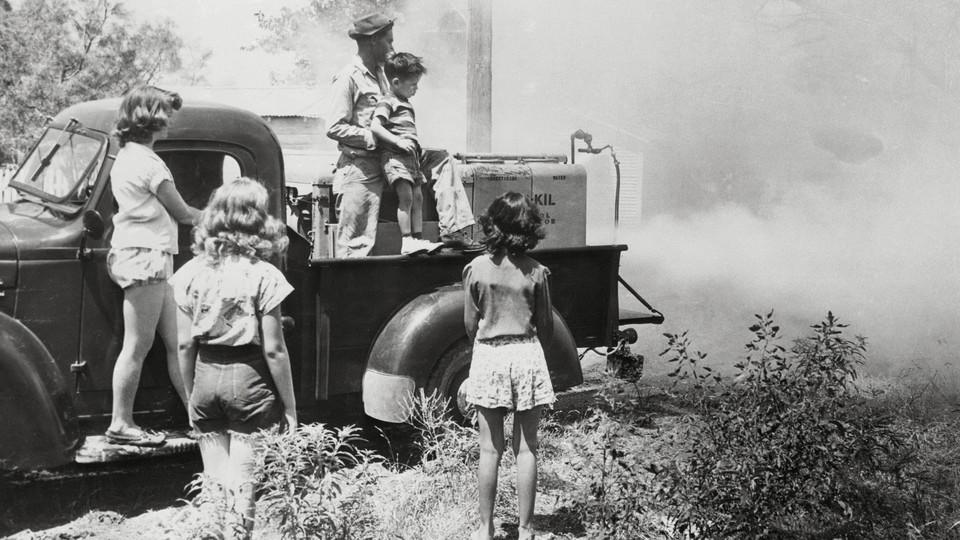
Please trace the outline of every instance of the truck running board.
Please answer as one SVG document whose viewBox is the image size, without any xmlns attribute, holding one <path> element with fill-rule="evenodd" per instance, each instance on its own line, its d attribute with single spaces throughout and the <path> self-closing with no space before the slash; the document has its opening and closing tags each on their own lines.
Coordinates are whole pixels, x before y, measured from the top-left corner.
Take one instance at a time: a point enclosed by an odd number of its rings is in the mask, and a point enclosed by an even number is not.
<svg viewBox="0 0 960 540">
<path fill-rule="evenodd" d="M 638 311 L 620 308 L 619 313 L 619 325 L 654 324 L 658 325 L 664 323 L 664 318 L 663 314 L 653 307 L 634 289 L 618 274 L 618 280 L 631 294 L 635 298 L 646 308 L 650 311 L 646 313 Z"/>
<path fill-rule="evenodd" d="M 76 453 L 75 462 L 81 464 L 104 463 L 151 457 L 157 457 L 198 452 L 199 447 L 197 441 L 187 437 L 184 432 L 166 432 L 167 437 L 163 446 L 153 447 L 142 447 L 127 445 L 120 445 L 109 443 L 104 435 L 86 436 L 84 443 Z"/>
</svg>

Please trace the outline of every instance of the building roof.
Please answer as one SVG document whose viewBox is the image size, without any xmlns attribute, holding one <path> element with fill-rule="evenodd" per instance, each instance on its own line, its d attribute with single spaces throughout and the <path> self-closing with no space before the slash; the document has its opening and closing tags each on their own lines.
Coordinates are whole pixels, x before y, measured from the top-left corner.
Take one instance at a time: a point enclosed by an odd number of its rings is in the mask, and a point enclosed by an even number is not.
<svg viewBox="0 0 960 540">
<path fill-rule="evenodd" d="M 185 101 L 192 99 L 222 103 L 251 111 L 262 117 L 292 117 L 323 118 L 327 91 L 315 86 L 232 87 L 194 86 L 181 86 L 167 88 L 181 94 Z"/>
</svg>

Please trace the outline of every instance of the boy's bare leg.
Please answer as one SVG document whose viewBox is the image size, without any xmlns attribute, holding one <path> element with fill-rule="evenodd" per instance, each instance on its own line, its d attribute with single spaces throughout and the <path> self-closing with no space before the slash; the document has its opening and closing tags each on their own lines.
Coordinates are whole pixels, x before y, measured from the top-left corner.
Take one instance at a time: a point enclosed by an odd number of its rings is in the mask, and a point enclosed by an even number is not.
<svg viewBox="0 0 960 540">
<path fill-rule="evenodd" d="M 413 187 L 412 183 L 402 179 L 398 179 L 393 183 L 398 196 L 398 207 L 397 214 L 398 224 L 402 235 L 406 236 L 410 235 L 412 231 L 411 224 L 411 212 L 415 208 L 414 203 Z"/>
<path fill-rule="evenodd" d="M 415 237 L 419 237 L 423 230 L 423 224 L 422 220 L 423 210 L 423 196 L 421 186 L 417 185 L 412 187 L 412 198 L 410 215 L 411 223 L 411 230 Z"/>
</svg>

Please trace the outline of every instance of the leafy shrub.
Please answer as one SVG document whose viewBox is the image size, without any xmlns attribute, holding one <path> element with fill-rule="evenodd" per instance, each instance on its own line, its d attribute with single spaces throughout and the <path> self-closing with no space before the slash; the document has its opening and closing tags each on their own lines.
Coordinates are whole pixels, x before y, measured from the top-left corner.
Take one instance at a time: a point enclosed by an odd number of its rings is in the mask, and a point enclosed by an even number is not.
<svg viewBox="0 0 960 540">
<path fill-rule="evenodd" d="M 697 530 L 707 538 L 854 537 L 868 525 L 868 502 L 863 499 L 860 479 L 875 475 L 881 463 L 904 443 L 891 427 L 890 418 L 868 406 L 851 385 L 864 358 L 865 339 L 846 339 L 841 325 L 830 312 L 822 323 L 813 326 L 813 335 L 796 342 L 789 352 L 780 342 L 780 330 L 770 312 L 749 329 L 754 333 L 745 361 L 736 364 L 737 375 L 716 394 L 699 401 L 698 415 L 690 417 L 690 452 L 687 460 L 665 474 L 669 479 L 665 497 L 677 506 L 676 517 L 681 529 Z M 684 337 L 668 335 L 670 351 L 679 368 L 692 372 L 698 357 L 689 355 Z M 692 376 L 694 383 L 701 384 L 704 377 Z"/>
<path fill-rule="evenodd" d="M 276 524 L 283 538 L 363 539 L 376 537 L 376 522 L 366 501 L 377 478 L 370 470 L 381 460 L 369 451 L 357 448 L 362 441 L 357 427 L 351 426 L 335 430 L 328 429 L 322 424 L 301 425 L 296 431 L 273 432 L 267 434 L 257 461 L 258 483 L 261 487 L 259 507 L 263 509 L 264 518 Z"/>
</svg>

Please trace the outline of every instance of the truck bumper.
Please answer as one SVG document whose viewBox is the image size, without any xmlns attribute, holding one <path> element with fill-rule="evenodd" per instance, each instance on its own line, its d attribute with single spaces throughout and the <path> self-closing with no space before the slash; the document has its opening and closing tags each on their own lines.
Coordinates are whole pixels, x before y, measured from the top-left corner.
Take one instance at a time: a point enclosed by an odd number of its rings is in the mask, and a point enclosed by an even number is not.
<svg viewBox="0 0 960 540">
<path fill-rule="evenodd" d="M 406 376 L 389 374 L 370 369 L 368 369 L 363 376 L 362 391 L 364 410 L 367 415 L 378 420 L 396 423 L 407 422 L 413 401 L 416 384 L 413 378 Z"/>
</svg>

